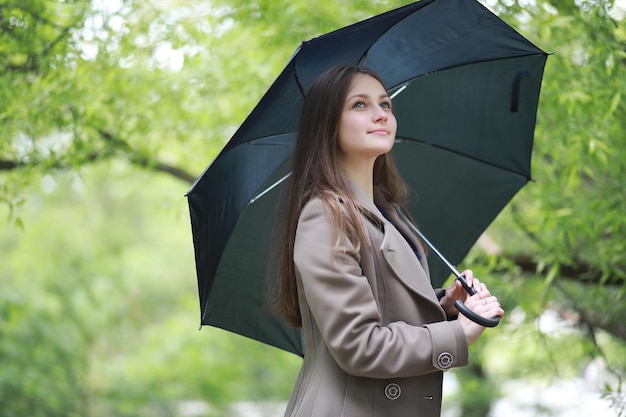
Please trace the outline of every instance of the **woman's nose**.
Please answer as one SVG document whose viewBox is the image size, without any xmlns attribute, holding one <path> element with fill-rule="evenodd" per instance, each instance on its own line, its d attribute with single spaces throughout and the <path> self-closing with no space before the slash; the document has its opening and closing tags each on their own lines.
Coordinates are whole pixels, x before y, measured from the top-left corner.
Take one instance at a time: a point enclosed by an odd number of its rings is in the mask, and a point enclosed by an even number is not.
<svg viewBox="0 0 626 417">
<path fill-rule="evenodd" d="M 388 116 L 387 111 L 381 107 L 379 106 L 377 106 L 374 115 L 374 120 L 377 121 L 383 121 L 387 120 Z"/>
</svg>

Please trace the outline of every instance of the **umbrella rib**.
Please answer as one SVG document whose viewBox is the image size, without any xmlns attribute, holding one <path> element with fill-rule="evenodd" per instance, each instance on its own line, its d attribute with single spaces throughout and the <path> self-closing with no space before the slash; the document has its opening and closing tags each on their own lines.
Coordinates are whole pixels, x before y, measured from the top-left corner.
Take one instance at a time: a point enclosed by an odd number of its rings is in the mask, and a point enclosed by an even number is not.
<svg viewBox="0 0 626 417">
<path fill-rule="evenodd" d="M 538 52 L 526 53 L 518 55 L 494 58 L 490 58 L 481 60 L 477 60 L 469 62 L 460 63 L 440 68 L 419 74 L 409 79 L 404 80 L 397 84 L 389 87 L 389 91 L 393 91 L 392 95 L 392 99 L 400 93 L 413 82 L 421 78 L 433 75 L 442 72 L 467 66 L 491 62 L 495 62 L 503 60 L 508 60 L 512 59 L 525 58 L 532 56 L 541 56 L 546 57 L 551 54 L 542 51 Z M 364 61 L 367 56 L 367 51 L 363 56 L 360 62 Z"/>
<path fill-rule="evenodd" d="M 411 15 L 436 2 L 433 0 L 422 0 L 419 4 L 413 3 L 414 4 L 409 4 L 383 14 L 383 15 L 388 14 L 395 13 L 403 17 L 398 21 L 401 21 L 405 19 Z M 388 27 L 377 36 L 375 41 L 371 42 L 370 47 L 366 48 L 364 52 L 357 63 L 362 64 L 367 60 L 367 58 L 372 46 L 373 45 L 389 32 L 389 30 L 395 26 L 398 22 L 397 20 L 396 22 Z M 404 10 L 409 10 L 414 9 L 409 13 L 405 15 Z"/>
<path fill-rule="evenodd" d="M 491 162 L 483 159 L 478 158 L 456 150 L 451 148 L 427 142 L 423 140 L 405 137 L 396 136 L 396 142 L 400 142 L 405 141 L 418 143 L 452 153 L 461 156 L 498 169 L 524 179 L 531 182 L 532 178 L 513 170 Z"/>
<path fill-rule="evenodd" d="M 408 83 L 403 83 L 405 84 L 402 84 L 400 88 L 399 88 L 391 94 L 389 98 L 392 100 L 403 91 L 408 87 Z"/>
<path fill-rule="evenodd" d="M 290 172 L 284 176 L 264 190 L 255 196 L 251 199 L 250 200 L 248 204 L 252 204 L 253 203 L 270 191 L 274 188 L 276 187 L 286 180 L 292 173 L 293 172 Z"/>
<path fill-rule="evenodd" d="M 287 135 L 292 135 L 292 132 L 283 133 L 265 136 L 261 138 L 254 138 L 244 142 L 238 145 L 259 146 L 292 146 L 293 144 L 292 142 L 288 142 L 284 140 L 281 143 L 280 138 L 284 138 Z M 279 139 L 272 142 L 271 139 Z"/>
</svg>

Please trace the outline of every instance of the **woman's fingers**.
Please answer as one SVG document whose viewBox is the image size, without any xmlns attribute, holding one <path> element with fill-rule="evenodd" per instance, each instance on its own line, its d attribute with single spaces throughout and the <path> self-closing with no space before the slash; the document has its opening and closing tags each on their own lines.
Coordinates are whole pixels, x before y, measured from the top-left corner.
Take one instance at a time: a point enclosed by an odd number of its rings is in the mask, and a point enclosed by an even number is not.
<svg viewBox="0 0 626 417">
<path fill-rule="evenodd" d="M 491 295 L 487 294 L 487 290 L 478 292 L 467 300 L 466 303 L 467 306 L 472 308 L 478 310 L 478 309 L 483 310 L 485 307 L 495 303 L 495 304 L 499 305 L 496 297 Z"/>
<path fill-rule="evenodd" d="M 464 271 L 463 271 L 461 275 L 465 278 L 465 280 L 469 287 L 472 287 L 474 283 L 474 280 L 473 271 L 468 269 Z"/>
<path fill-rule="evenodd" d="M 480 292 L 469 298 L 466 302 L 467 307 L 476 313 L 484 317 L 493 317 L 497 316 L 501 317 L 504 313 L 503 309 L 502 309 L 497 297 L 489 295 L 486 289 Z"/>
</svg>

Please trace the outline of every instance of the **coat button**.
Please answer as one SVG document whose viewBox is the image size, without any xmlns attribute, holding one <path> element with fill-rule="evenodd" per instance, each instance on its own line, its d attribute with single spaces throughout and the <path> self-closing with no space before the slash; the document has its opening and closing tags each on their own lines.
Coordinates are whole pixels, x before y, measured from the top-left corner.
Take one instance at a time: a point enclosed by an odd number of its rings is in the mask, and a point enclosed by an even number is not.
<svg viewBox="0 0 626 417">
<path fill-rule="evenodd" d="M 447 352 L 443 352 L 438 356 L 437 361 L 438 366 L 442 369 L 445 370 L 449 369 L 452 366 L 453 362 L 453 356 L 451 353 Z"/>
<path fill-rule="evenodd" d="M 395 383 L 390 383 L 385 387 L 384 392 L 386 397 L 390 400 L 395 400 L 399 398 L 401 394 L 401 389 L 399 385 Z"/>
</svg>

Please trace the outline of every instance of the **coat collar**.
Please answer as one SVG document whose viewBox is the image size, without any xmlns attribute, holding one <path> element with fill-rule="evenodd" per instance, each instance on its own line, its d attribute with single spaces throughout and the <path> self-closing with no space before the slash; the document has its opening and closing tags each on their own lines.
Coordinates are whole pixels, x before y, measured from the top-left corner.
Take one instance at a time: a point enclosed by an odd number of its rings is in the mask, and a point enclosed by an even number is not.
<svg viewBox="0 0 626 417">
<path fill-rule="evenodd" d="M 431 302 L 441 309 L 435 296 L 430 280 L 429 271 L 425 253 L 420 240 L 400 217 L 393 206 L 384 197 L 378 188 L 374 189 L 374 201 L 352 180 L 348 179 L 351 190 L 359 203 L 365 210 L 361 210 L 367 219 L 384 232 L 383 244 L 380 248 L 386 261 L 398 278 L 417 293 Z M 411 252 L 407 257 L 401 257 L 395 256 L 404 249 L 406 253 L 407 243 L 403 241 L 405 237 L 409 239 L 417 249 L 422 260 L 418 262 Z M 400 233 L 390 232 L 395 229 Z M 414 263 L 411 258 L 415 259 Z M 391 223 L 388 218 L 394 223 Z"/>
<path fill-rule="evenodd" d="M 384 217 L 376 205 L 362 188 L 353 180 L 347 175 L 347 182 L 350 188 L 356 199 L 362 207 L 366 208 L 370 213 L 364 213 L 368 218 L 370 214 L 374 216 L 374 219 L 369 220 L 376 220 L 380 222 L 384 222 Z M 376 192 L 375 194 L 375 201 L 376 199 Z"/>
<path fill-rule="evenodd" d="M 352 192 L 361 206 L 367 209 L 369 213 L 362 213 L 377 226 L 389 224 L 389 218 L 393 223 L 406 238 L 410 239 L 413 244 L 418 250 L 421 260 L 422 265 L 429 279 L 430 279 L 426 258 L 426 254 L 421 241 L 400 216 L 398 215 L 396 207 L 386 200 L 379 188 L 374 187 L 374 201 L 372 201 L 363 189 L 354 181 L 348 177 L 348 183 Z M 384 214 L 380 211 L 384 211 Z"/>
</svg>

